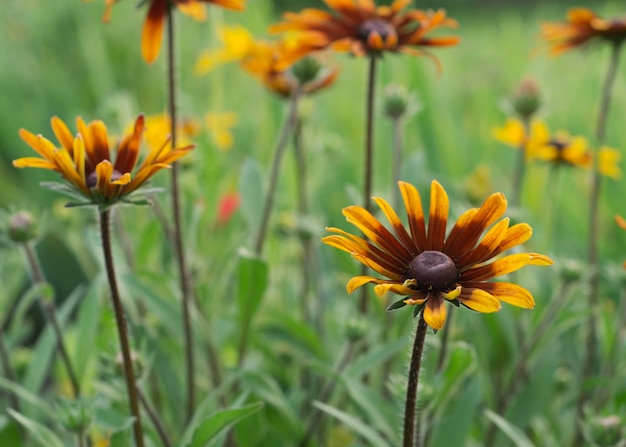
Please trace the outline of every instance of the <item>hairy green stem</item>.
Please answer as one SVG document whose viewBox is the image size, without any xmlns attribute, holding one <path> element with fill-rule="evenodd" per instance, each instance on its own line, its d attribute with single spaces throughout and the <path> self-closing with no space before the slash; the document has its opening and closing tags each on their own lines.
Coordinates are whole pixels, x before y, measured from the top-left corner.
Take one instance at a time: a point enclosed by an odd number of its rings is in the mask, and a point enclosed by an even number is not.
<svg viewBox="0 0 626 447">
<path fill-rule="evenodd" d="M 421 364 L 425 339 L 428 327 L 421 311 L 415 335 L 411 358 L 407 383 L 403 435 L 403 447 L 412 447 L 420 445 L 420 434 L 416 424 L 417 396 Z"/>
<path fill-rule="evenodd" d="M 38 296 L 38 301 L 46 319 L 51 326 L 56 339 L 57 349 L 68 375 L 74 396 L 79 397 L 81 393 L 79 383 L 74 369 L 71 363 L 67 350 L 63 341 L 62 331 L 58 319 L 54 301 Z M 33 284 L 35 285 L 46 282 L 38 260 L 32 245 L 28 242 L 24 242 L 22 245 L 30 271 Z"/>
<path fill-rule="evenodd" d="M 193 415 L 195 407 L 194 376 L 194 352 L 191 316 L 190 309 L 192 305 L 192 290 L 190 276 L 185 253 L 179 184 L 178 176 L 179 172 L 179 164 L 175 162 L 172 166 L 171 175 L 172 212 L 174 221 L 174 245 L 179 272 L 181 293 L 182 294 L 181 307 L 185 355 L 186 389 L 186 420 L 189 421 Z M 176 148 L 177 138 L 177 107 L 176 84 L 175 49 L 174 15 L 171 4 L 168 8 L 167 27 L 167 46 L 168 50 L 167 65 L 168 107 L 171 123 L 171 142 L 172 148 Z"/>
<path fill-rule="evenodd" d="M 126 320 L 118 288 L 115 271 L 111 244 L 110 223 L 110 208 L 99 210 L 101 238 L 106 269 L 117 326 L 123 361 L 123 368 L 126 381 L 129 404 L 131 414 L 134 418 L 133 428 L 135 437 L 136 447 L 144 447 L 143 431 L 139 409 L 139 400 L 132 360 Z"/>
</svg>

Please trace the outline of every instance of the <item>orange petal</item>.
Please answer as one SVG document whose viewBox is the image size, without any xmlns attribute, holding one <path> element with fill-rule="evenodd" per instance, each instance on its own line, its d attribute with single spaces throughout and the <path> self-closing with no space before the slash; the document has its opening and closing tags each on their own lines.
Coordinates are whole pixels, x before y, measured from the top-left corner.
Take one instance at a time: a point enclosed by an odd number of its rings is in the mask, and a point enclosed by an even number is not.
<svg viewBox="0 0 626 447">
<path fill-rule="evenodd" d="M 430 214 L 429 213 L 427 247 L 428 250 L 441 250 L 444 244 L 449 206 L 448 196 L 442 186 L 435 179 L 431 185 Z"/>
<path fill-rule="evenodd" d="M 374 196 L 374 200 L 383 212 L 393 228 L 396 235 L 405 247 L 410 248 L 412 252 L 411 255 L 416 255 L 419 251 L 419 249 L 404 227 L 400 219 L 396 213 L 386 200 Z"/>
<path fill-rule="evenodd" d="M 499 311 L 501 308 L 500 302 L 492 295 L 486 291 L 480 288 L 472 288 L 464 287 L 461 293 L 457 298 L 457 300 L 467 307 L 475 311 L 483 313 L 491 313 Z"/>
<path fill-rule="evenodd" d="M 461 272 L 461 282 L 468 281 L 480 281 L 485 280 L 510 273 L 519 269 L 527 265 L 538 265 L 543 266 L 552 265 L 553 261 L 548 257 L 544 255 L 533 253 L 521 253 L 507 256 L 488 264 L 477 267 Z"/>
<path fill-rule="evenodd" d="M 436 330 L 440 330 L 445 323 L 447 311 L 444 298 L 439 295 L 441 294 L 430 294 L 423 310 L 423 317 L 427 324 Z"/>
<path fill-rule="evenodd" d="M 67 126 L 62 120 L 55 116 L 51 120 L 51 126 L 55 135 L 61 146 L 65 148 L 68 152 L 72 153 L 73 147 L 73 142 L 74 138 L 71 132 Z"/>
<path fill-rule="evenodd" d="M 168 0 L 152 0 L 148 13 L 143 26 L 142 35 L 142 54 L 144 59 L 147 63 L 151 63 L 155 61 L 159 55 L 161 44 L 164 22 L 166 18 L 168 5 Z"/>
<path fill-rule="evenodd" d="M 530 309 L 534 308 L 535 304 L 535 300 L 530 292 L 521 286 L 507 282 L 487 282 L 470 281 L 462 283 L 464 286 L 470 288 L 479 288 L 489 293 L 497 299 L 512 305 L 523 308 Z"/>
<path fill-rule="evenodd" d="M 415 242 L 419 251 L 422 251 L 426 249 L 426 234 L 423 210 L 421 198 L 417 189 L 412 185 L 408 183 L 400 181 L 398 183 L 403 199 L 408 217 L 409 226 L 411 231 L 413 241 Z"/>
</svg>

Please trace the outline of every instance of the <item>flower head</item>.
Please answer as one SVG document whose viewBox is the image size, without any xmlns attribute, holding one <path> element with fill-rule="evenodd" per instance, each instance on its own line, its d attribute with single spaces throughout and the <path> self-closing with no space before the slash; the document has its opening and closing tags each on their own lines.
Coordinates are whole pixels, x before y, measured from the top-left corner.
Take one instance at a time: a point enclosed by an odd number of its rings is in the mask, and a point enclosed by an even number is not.
<svg viewBox="0 0 626 447">
<path fill-rule="evenodd" d="M 145 127 L 145 119 L 141 114 L 135 122 L 134 129 L 115 146 L 114 156 L 111 152 L 107 128 L 102 121 L 94 121 L 87 123 L 80 117 L 76 119 L 78 132 L 74 137 L 65 123 L 57 117 L 51 118 L 51 126 L 56 137 L 60 144 L 59 148 L 41 135 L 36 135 L 24 129 L 20 129 L 20 137 L 42 157 L 25 157 L 13 161 L 13 165 L 19 168 L 32 167 L 58 171 L 79 195 L 88 199 L 89 203 L 107 206 L 124 199 L 148 181 L 155 173 L 164 168 L 169 168 L 171 164 L 192 150 L 193 145 L 172 149 L 169 145 L 169 139 L 164 139 L 161 145 L 152 147 L 141 163 L 137 166 L 138 158 Z"/>
<path fill-rule="evenodd" d="M 419 191 L 409 183 L 399 182 L 408 218 L 409 229 L 404 228 L 397 214 L 383 198 L 373 198 L 391 225 L 391 232 L 368 211 L 358 205 L 343 209 L 343 215 L 365 235 L 365 239 L 336 228 L 327 228 L 333 234 L 322 239 L 324 243 L 349 253 L 354 258 L 379 274 L 382 278 L 371 276 L 356 276 L 347 283 L 348 293 L 368 283 L 376 283 L 375 292 L 381 296 L 388 291 L 405 297 L 390 306 L 389 310 L 411 305 L 417 305 L 415 315 L 422 308 L 425 321 L 435 330 L 442 329 L 446 318 L 445 300 L 482 313 L 499 311 L 501 301 L 523 308 L 534 308 L 534 298 L 525 288 L 509 282 L 493 282 L 488 280 L 515 271 L 526 265 L 551 265 L 553 260 L 538 253 L 522 253 L 510 255 L 488 262 L 505 251 L 528 240 L 533 231 L 525 222 L 511 226 L 508 218 L 501 219 L 508 203 L 502 193 L 491 194 L 480 208 L 473 208 L 462 214 L 446 238 L 449 202 L 446 192 L 436 180 L 431 184 L 430 214 L 426 225 Z"/>
<path fill-rule="evenodd" d="M 457 27 L 456 21 L 446 17 L 445 10 L 431 11 L 412 10 L 404 11 L 410 0 L 396 0 L 389 6 L 376 6 L 373 0 L 323 0 L 332 9 L 333 13 L 311 8 L 295 13 L 288 12 L 284 16 L 284 21 L 270 28 L 274 32 L 294 32 L 300 39 L 299 51 L 293 57 L 299 57 L 326 48 L 331 48 L 337 51 L 348 51 L 357 56 L 378 56 L 385 52 L 400 52 L 420 56 L 425 55 L 437 61 L 429 52 L 417 49 L 421 47 L 446 46 L 456 45 L 459 41 L 459 37 L 426 37 L 430 32 L 439 27 Z"/>
<path fill-rule="evenodd" d="M 181 12 L 192 17 L 197 20 L 204 20 L 206 16 L 203 3 L 211 4 L 221 6 L 228 9 L 240 11 L 244 9 L 246 0 L 146 0 L 149 4 L 148 11 L 143 27 L 142 34 L 142 53 L 144 60 L 148 63 L 154 62 L 157 58 L 160 52 L 164 21 L 165 21 L 170 3 L 174 4 Z M 108 22 L 112 6 L 119 0 L 106 0 L 106 8 L 103 20 Z"/>
<path fill-rule="evenodd" d="M 515 148 L 520 148 L 525 144 L 527 157 L 547 161 L 557 166 L 573 166 L 588 169 L 593 167 L 593 154 L 588 145 L 587 139 L 581 136 L 573 136 L 565 131 L 559 131 L 552 135 L 547 125 L 541 121 L 537 120 L 532 121 L 529 135 L 527 136 L 524 126 L 520 120 L 509 119 L 503 127 L 493 129 L 492 134 L 495 139 Z M 621 158 L 620 151 L 607 146 L 601 146 L 598 155 L 598 170 L 602 175 L 618 179 L 622 174 L 618 164 Z"/>
<path fill-rule="evenodd" d="M 571 8 L 567 14 L 567 18 L 565 22 L 552 23 L 543 23 L 541 32 L 543 37 L 550 46 L 550 52 L 555 55 L 582 46 L 595 39 L 605 40 L 613 43 L 618 44 L 626 39 L 626 16 L 610 19 L 603 19 L 598 16 L 591 10 L 584 8 Z"/>
</svg>

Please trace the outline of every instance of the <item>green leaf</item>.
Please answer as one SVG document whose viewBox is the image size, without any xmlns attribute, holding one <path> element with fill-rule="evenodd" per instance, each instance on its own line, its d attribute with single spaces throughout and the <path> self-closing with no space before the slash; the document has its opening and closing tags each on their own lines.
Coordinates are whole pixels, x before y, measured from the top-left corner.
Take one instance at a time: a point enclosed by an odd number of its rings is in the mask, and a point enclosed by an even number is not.
<svg viewBox="0 0 626 447">
<path fill-rule="evenodd" d="M 371 370 L 372 368 L 388 359 L 404 349 L 409 349 L 410 347 L 406 339 L 400 339 L 381 344 L 375 345 L 375 347 L 371 347 L 366 354 L 353 361 L 346 371 L 346 376 L 349 376 L 355 379 L 358 379 Z"/>
<path fill-rule="evenodd" d="M 64 195 L 70 197 L 79 201 L 78 203 L 83 205 L 92 204 L 91 202 L 85 200 L 88 200 L 84 194 L 78 190 L 64 183 L 56 182 L 41 182 L 40 185 L 42 187 L 50 190 Z"/>
<path fill-rule="evenodd" d="M 182 440 L 178 447 L 205 447 L 218 436 L 233 425 L 245 418 L 261 410 L 264 405 L 262 401 L 237 408 L 231 408 L 218 411 L 210 415 L 199 422 L 193 431 L 192 442 Z"/>
<path fill-rule="evenodd" d="M 313 402 L 313 406 L 335 418 L 340 421 L 353 431 L 359 436 L 363 437 L 367 442 L 366 444 L 373 447 L 388 447 L 388 442 L 384 440 L 381 436 L 366 423 L 356 417 L 331 406 L 318 401 Z"/>
<path fill-rule="evenodd" d="M 241 171 L 239 181 L 239 188 L 242 199 L 241 210 L 244 217 L 250 228 L 258 228 L 258 224 L 261 220 L 263 212 L 264 194 L 264 190 L 260 168 L 257 162 L 249 158 L 244 161 Z"/>
<path fill-rule="evenodd" d="M 56 338 L 50 325 L 47 324 L 45 330 L 41 333 L 32 356 L 32 360 L 29 365 L 23 383 L 25 388 L 33 393 L 38 393 L 48 372 L 49 366 L 53 355 L 56 350 Z M 69 296 L 58 310 L 57 315 L 59 325 L 63 327 L 82 295 L 83 291 L 82 287 L 79 287 Z"/>
<path fill-rule="evenodd" d="M 516 447 L 536 447 L 521 430 L 510 422 L 505 419 L 499 415 L 488 409 L 485 409 L 485 415 L 502 430 L 502 432 L 506 434 L 509 439 L 514 443 Z"/>
<path fill-rule="evenodd" d="M 7 412 L 23 426 L 24 426 L 29 433 L 34 439 L 39 444 L 44 447 L 65 447 L 62 441 L 49 429 L 43 425 L 17 412 L 12 409 L 8 409 Z"/>
<path fill-rule="evenodd" d="M 278 341 L 283 342 L 302 352 L 308 356 L 312 355 L 317 358 L 322 358 L 325 354 L 324 348 L 317 333 L 312 328 L 301 321 L 297 320 L 291 315 L 285 312 L 274 311 L 270 321 L 266 323 L 257 330 L 263 333 L 263 337 L 265 341 Z"/>
<path fill-rule="evenodd" d="M 129 416 L 126 414 L 122 414 L 111 408 L 101 407 L 97 406 L 94 410 L 93 424 L 109 433 L 118 433 L 129 429 L 133 425 L 134 417 Z"/>
<path fill-rule="evenodd" d="M 24 323 L 24 317 L 33 304 L 40 296 L 46 299 L 53 299 L 54 295 L 54 290 L 50 284 L 46 282 L 42 282 L 31 286 L 19 299 L 15 310 L 10 322 L 11 324 L 9 331 L 12 335 L 13 334 L 20 329 Z"/>
<path fill-rule="evenodd" d="M 237 295 L 237 300 L 240 312 L 240 324 L 244 327 L 248 327 L 259 307 L 268 282 L 268 268 L 266 263 L 256 255 L 244 249 L 240 249 L 237 266 L 237 282 L 238 286 Z"/>
<path fill-rule="evenodd" d="M 73 357 L 76 373 L 80 381 L 84 378 L 90 361 L 99 353 L 95 345 L 99 327 L 100 311 L 99 294 L 100 286 L 99 281 L 93 281 L 83 299 L 78 313 L 77 322 L 77 331 L 79 335 L 77 338 L 76 352 Z"/>
<path fill-rule="evenodd" d="M 8 391 L 15 394 L 23 401 L 28 403 L 34 407 L 40 410 L 47 415 L 54 418 L 54 412 L 51 406 L 43 399 L 36 394 L 31 392 L 15 382 L 8 380 L 3 377 L 0 377 L 0 388 L 3 388 Z"/>
</svg>

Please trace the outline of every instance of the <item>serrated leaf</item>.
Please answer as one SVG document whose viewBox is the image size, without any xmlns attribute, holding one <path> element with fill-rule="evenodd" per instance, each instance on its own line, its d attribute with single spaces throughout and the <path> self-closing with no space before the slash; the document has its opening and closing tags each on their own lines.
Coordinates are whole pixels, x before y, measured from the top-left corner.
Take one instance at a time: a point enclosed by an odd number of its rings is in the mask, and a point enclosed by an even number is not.
<svg viewBox="0 0 626 447">
<path fill-rule="evenodd" d="M 7 409 L 7 412 L 17 421 L 23 426 L 34 439 L 37 442 L 43 447 L 65 447 L 63 443 L 56 434 L 42 424 L 27 417 L 11 409 Z"/>
<path fill-rule="evenodd" d="M 358 418 L 354 416 L 336 408 L 318 401 L 313 402 L 313 406 L 326 413 L 338 420 L 367 441 L 367 445 L 375 447 L 388 447 L 388 442 L 383 439 L 380 435 L 367 424 Z"/>
</svg>

